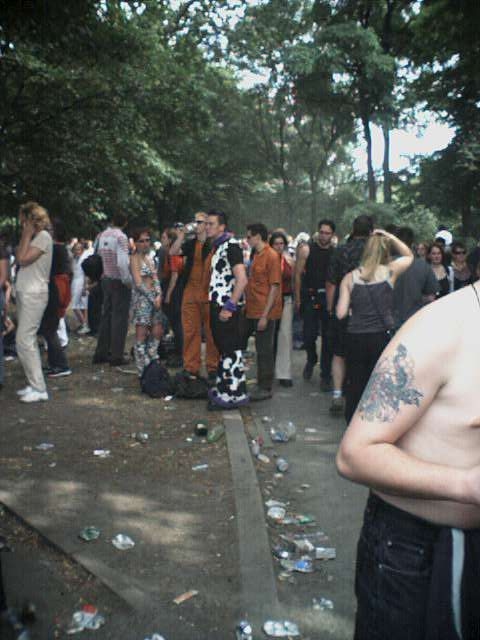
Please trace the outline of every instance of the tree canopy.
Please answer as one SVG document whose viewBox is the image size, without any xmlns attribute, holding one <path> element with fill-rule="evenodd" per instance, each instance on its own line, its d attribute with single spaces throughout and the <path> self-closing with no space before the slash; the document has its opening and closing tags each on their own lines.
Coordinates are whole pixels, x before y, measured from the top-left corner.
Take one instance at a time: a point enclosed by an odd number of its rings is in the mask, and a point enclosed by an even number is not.
<svg viewBox="0 0 480 640">
<path fill-rule="evenodd" d="M 79 0 L 75 2 L 2 0 L 0 24 L 0 84 L 3 97 L 0 116 L 0 225 L 12 222 L 21 201 L 40 200 L 54 215 L 62 217 L 72 233 L 91 235 L 115 209 L 125 211 L 133 223 L 147 223 L 158 229 L 178 219 L 189 219 L 195 209 L 224 208 L 239 228 L 247 221 L 263 220 L 271 227 L 284 226 L 291 232 L 314 228 L 319 217 L 334 215 L 346 232 L 353 212 L 368 210 L 381 218 L 414 225 L 420 234 L 440 221 L 448 221 L 460 235 L 473 236 L 479 233 L 480 81 L 478 64 L 480 4 L 475 0 L 271 0 L 242 2 L 235 0 Z M 394 174 L 389 167 L 390 132 L 415 120 L 424 111 L 451 125 L 456 135 L 447 149 L 413 163 L 409 170 Z M 386 147 L 381 175 L 373 169 L 371 125 L 381 126 Z M 358 176 L 353 169 L 352 146 L 364 141 L 368 157 L 368 176 Z M 255 78 L 247 88 L 243 78 Z"/>
</svg>

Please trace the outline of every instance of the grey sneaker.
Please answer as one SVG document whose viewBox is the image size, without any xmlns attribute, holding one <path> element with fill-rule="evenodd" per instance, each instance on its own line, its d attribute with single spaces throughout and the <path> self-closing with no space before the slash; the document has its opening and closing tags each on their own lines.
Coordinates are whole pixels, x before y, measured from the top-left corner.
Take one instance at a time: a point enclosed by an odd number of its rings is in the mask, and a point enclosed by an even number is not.
<svg viewBox="0 0 480 640">
<path fill-rule="evenodd" d="M 331 405 L 329 409 L 330 414 L 338 416 L 341 416 L 344 412 L 344 402 L 343 397 L 338 397 L 340 398 L 333 397 Z"/>
<path fill-rule="evenodd" d="M 260 401 L 268 399 L 272 397 L 272 392 L 255 385 L 249 393 L 249 397 L 251 401 Z"/>
</svg>

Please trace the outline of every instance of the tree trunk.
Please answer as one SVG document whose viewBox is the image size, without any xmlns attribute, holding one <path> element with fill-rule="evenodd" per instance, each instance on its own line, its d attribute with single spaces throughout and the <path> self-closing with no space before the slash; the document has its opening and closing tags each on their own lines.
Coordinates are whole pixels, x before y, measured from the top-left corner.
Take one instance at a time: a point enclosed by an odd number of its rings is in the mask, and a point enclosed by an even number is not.
<svg viewBox="0 0 480 640">
<path fill-rule="evenodd" d="M 383 169 L 383 186 L 384 202 L 390 204 L 392 201 L 392 191 L 390 167 L 390 126 L 385 123 L 382 126 L 382 130 L 384 142 Z"/>
<path fill-rule="evenodd" d="M 369 200 L 376 202 L 376 185 L 375 176 L 373 168 L 372 155 L 372 141 L 370 127 L 370 118 L 366 115 L 362 115 L 362 121 L 367 148 L 367 172 L 368 190 L 368 194 Z"/>
</svg>

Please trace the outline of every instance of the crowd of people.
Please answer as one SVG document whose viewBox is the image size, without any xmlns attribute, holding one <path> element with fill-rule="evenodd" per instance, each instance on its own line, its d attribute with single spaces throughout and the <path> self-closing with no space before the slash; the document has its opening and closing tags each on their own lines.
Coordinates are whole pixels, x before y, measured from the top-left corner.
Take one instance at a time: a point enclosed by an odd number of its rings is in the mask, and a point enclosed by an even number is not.
<svg viewBox="0 0 480 640">
<path fill-rule="evenodd" d="M 443 227 L 432 241 L 416 241 L 410 228 L 375 229 L 370 216 L 357 217 L 346 240 L 339 244 L 334 220 L 322 219 L 312 237 L 303 232 L 293 239 L 285 229 L 268 230 L 263 223 L 250 223 L 241 237 L 229 232 L 226 215 L 222 211 L 197 212 L 189 224 L 178 223 L 163 230 L 157 242 L 148 228 L 130 229 L 126 215 L 116 213 L 107 228 L 93 240 L 68 239 L 62 221 L 50 218 L 45 208 L 31 201 L 20 208 L 19 221 L 22 232 L 15 252 L 3 245 L 0 250 L 0 307 L 3 325 L 0 346 L 0 382 L 3 386 L 3 342 L 14 331 L 16 351 L 28 385 L 17 392 L 24 403 L 49 399 L 44 377 L 69 376 L 72 372 L 68 362 L 68 334 L 65 318 L 69 306 L 76 334 L 97 336 L 93 363 L 120 367 L 130 362 L 125 350 L 129 324 L 133 325 L 135 336 L 131 354 L 140 378 L 152 362 L 165 359 L 168 367 L 181 368 L 186 379 L 207 381 L 209 409 L 231 409 L 272 396 L 275 380 L 283 387 L 293 386 L 292 353 L 294 347 L 306 350 L 303 379 L 310 380 L 319 361 L 321 391 L 332 394 L 330 413 L 351 419 L 379 356 L 395 331 L 422 306 L 478 279 L 479 247 L 470 252 Z M 249 337 L 254 335 L 256 356 L 256 385 L 247 392 L 244 359 Z M 38 337 L 45 339 L 47 364 L 42 368 Z M 320 356 L 317 352 L 317 337 L 321 336 Z"/>
<path fill-rule="evenodd" d="M 480 342 L 480 244 L 470 251 L 442 227 L 431 242 L 416 238 L 409 227 L 378 229 L 367 215 L 357 217 L 348 236 L 339 244 L 333 219 L 321 219 L 313 236 L 302 233 L 294 239 L 283 229 L 268 230 L 263 223 L 249 223 L 242 238 L 229 232 L 226 215 L 222 211 L 197 212 L 191 222 L 163 230 L 160 242 L 153 243 L 149 228 L 129 230 L 127 217 L 118 213 L 93 242 L 68 240 L 64 227 L 39 204 L 31 202 L 20 207 L 21 236 L 15 251 L 0 244 L 0 387 L 4 381 L 5 350 L 18 356 L 28 385 L 17 392 L 22 403 L 49 400 L 45 377 L 70 376 L 65 315 L 70 306 L 78 334 L 97 336 L 93 363 L 120 367 L 130 362 L 124 351 L 130 323 L 135 335 L 131 353 L 140 379 L 161 360 L 181 371 L 184 381 L 204 381 L 210 410 L 228 410 L 271 397 L 276 385 L 289 388 L 296 383 L 292 373 L 292 352 L 295 346 L 306 351 L 303 380 L 311 380 L 319 361 L 319 389 L 332 395 L 330 414 L 345 417 L 349 424 L 336 455 L 340 474 L 370 488 L 358 550 L 356 569 L 356 639 L 478 638 L 480 611 L 475 607 L 480 546 L 480 443 L 478 397 Z M 256 356 L 256 386 L 247 389 L 244 361 L 248 339 L 254 335 Z M 38 337 L 46 344 L 47 362 L 43 369 Z"/>
</svg>

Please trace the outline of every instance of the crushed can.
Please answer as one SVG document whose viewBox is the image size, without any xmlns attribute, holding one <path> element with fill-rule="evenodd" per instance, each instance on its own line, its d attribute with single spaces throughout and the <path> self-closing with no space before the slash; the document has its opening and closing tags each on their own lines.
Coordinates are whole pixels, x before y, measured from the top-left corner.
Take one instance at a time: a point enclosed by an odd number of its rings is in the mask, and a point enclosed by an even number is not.
<svg viewBox="0 0 480 640">
<path fill-rule="evenodd" d="M 194 432 L 196 436 L 201 437 L 206 437 L 208 433 L 208 426 L 203 423 L 197 423 L 195 426 Z"/>
<path fill-rule="evenodd" d="M 298 626 L 294 623 L 287 620 L 283 621 L 269 620 L 264 623 L 263 629 L 266 635 L 272 637 L 281 637 L 285 638 L 292 637 L 296 637 L 300 636 L 300 632 Z"/>
<path fill-rule="evenodd" d="M 99 529 L 94 526 L 88 526 L 86 527 L 80 531 L 79 536 L 82 539 L 87 542 L 95 540 L 99 538 L 101 533 Z"/>
<path fill-rule="evenodd" d="M 236 635 L 236 640 L 253 640 L 253 631 L 251 626 L 249 622 L 245 620 L 241 620 L 237 625 L 235 629 Z"/>
<path fill-rule="evenodd" d="M 289 464 L 286 459 L 282 458 L 278 458 L 276 463 L 276 467 L 279 472 L 283 473 L 287 472 L 289 468 Z"/>
</svg>

